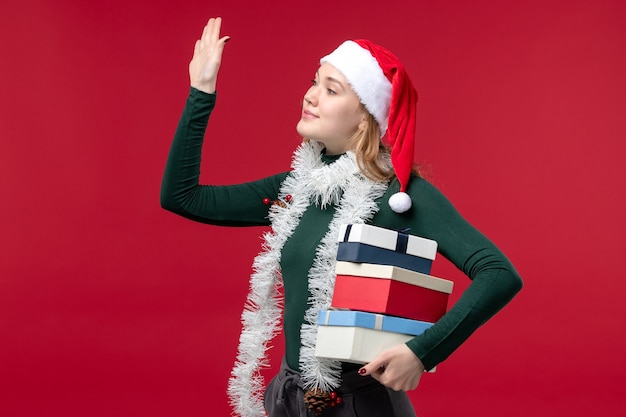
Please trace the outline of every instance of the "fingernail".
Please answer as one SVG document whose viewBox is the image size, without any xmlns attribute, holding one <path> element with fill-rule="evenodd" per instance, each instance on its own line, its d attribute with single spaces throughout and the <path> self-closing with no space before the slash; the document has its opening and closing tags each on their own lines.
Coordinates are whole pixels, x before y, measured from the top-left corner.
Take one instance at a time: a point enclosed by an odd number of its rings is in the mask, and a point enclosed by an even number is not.
<svg viewBox="0 0 626 417">
<path fill-rule="evenodd" d="M 365 368 L 360 368 L 358 371 L 359 374 L 361 375 L 365 375 L 367 371 L 366 370 Z"/>
</svg>

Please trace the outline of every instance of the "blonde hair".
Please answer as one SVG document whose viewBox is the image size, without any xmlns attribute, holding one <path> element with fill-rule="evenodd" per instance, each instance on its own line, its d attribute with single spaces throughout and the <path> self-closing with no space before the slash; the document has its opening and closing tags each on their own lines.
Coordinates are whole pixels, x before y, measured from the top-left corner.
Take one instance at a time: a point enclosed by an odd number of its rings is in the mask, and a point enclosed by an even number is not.
<svg viewBox="0 0 626 417">
<path fill-rule="evenodd" d="M 371 113 L 370 114 L 361 103 L 366 116 L 364 127 L 360 126 L 353 136 L 349 139 L 350 147 L 355 153 L 357 163 L 363 175 L 374 181 L 385 182 L 390 180 L 395 177 L 395 172 L 391 163 L 390 150 L 381 140 L 379 124 Z M 414 175 L 420 176 L 418 166 L 414 164 L 413 169 Z M 306 138 L 302 139 L 306 142 L 310 140 Z"/>
<path fill-rule="evenodd" d="M 367 115 L 365 121 L 366 125 L 364 129 L 359 129 L 350 139 L 351 146 L 354 151 L 358 165 L 362 173 L 368 178 L 375 181 L 387 181 L 395 177 L 395 172 L 392 166 L 389 147 L 385 145 L 381 139 L 379 124 L 371 113 L 364 109 Z M 413 175 L 420 177 L 420 167 L 415 163 L 412 168 Z"/>
<path fill-rule="evenodd" d="M 366 111 L 365 127 L 358 130 L 349 140 L 352 148 L 355 154 L 358 165 L 362 173 L 368 178 L 375 181 L 387 181 L 396 176 L 390 161 L 390 149 L 381 141 L 379 125 L 374 116 Z"/>
</svg>

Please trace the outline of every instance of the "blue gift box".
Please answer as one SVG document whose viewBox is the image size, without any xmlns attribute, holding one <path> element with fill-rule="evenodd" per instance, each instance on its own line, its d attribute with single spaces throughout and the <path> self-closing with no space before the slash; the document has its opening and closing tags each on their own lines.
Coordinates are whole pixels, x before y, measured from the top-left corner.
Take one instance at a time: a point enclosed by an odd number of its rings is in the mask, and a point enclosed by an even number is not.
<svg viewBox="0 0 626 417">
<path fill-rule="evenodd" d="M 369 362 L 382 352 L 393 347 L 407 342 L 430 327 L 432 323 L 394 317 L 379 314 L 348 310 L 321 310 L 319 316 L 315 352 L 316 357 L 362 364 Z"/>
<path fill-rule="evenodd" d="M 321 310 L 318 317 L 318 325 L 323 326 L 333 326 L 356 327 L 366 328 L 415 336 L 421 334 L 427 329 L 433 325 L 433 323 L 373 313 L 349 310 Z"/>
<path fill-rule="evenodd" d="M 340 227 L 337 260 L 351 262 L 390 265 L 426 274 L 430 274 L 431 267 L 437 251 L 437 242 L 432 240 L 375 226 L 362 224 L 347 224 Z"/>
</svg>

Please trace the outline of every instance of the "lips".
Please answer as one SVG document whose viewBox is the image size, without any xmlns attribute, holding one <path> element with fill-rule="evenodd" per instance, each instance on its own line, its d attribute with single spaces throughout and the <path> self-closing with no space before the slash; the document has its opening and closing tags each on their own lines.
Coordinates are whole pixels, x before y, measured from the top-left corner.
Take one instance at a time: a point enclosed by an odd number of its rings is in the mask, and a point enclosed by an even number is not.
<svg viewBox="0 0 626 417">
<path fill-rule="evenodd" d="M 303 109 L 302 113 L 302 117 L 305 118 L 317 118 L 320 116 L 318 116 L 312 112 L 308 110 L 304 109 Z"/>
</svg>

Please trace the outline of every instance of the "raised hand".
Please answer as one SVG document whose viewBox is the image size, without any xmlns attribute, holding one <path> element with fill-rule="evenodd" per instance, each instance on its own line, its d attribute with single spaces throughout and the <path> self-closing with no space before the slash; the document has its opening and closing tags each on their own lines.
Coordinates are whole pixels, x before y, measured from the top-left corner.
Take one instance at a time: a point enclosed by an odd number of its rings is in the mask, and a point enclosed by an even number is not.
<svg viewBox="0 0 626 417">
<path fill-rule="evenodd" d="M 189 65 L 190 85 L 195 88 L 208 93 L 214 93 L 216 89 L 217 76 L 221 62 L 224 45 L 231 38 L 227 36 L 220 38 L 221 18 L 210 18 L 204 29 L 201 37 L 195 44 L 193 57 Z"/>
</svg>

